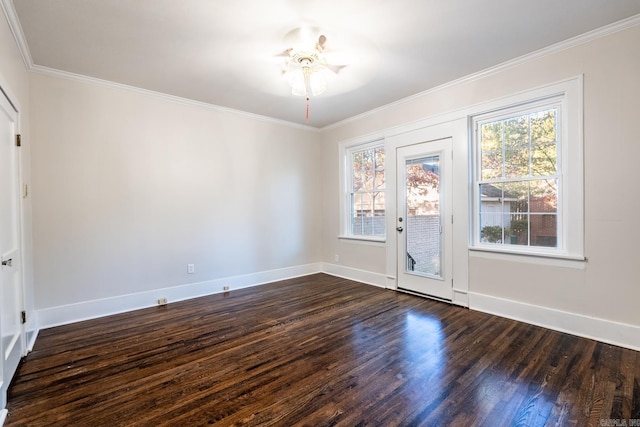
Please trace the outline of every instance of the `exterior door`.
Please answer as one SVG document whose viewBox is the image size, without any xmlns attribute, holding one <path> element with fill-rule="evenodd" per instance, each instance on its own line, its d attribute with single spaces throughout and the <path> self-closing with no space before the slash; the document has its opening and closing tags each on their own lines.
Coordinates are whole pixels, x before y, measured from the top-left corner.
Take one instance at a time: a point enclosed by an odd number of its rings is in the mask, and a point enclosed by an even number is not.
<svg viewBox="0 0 640 427">
<path fill-rule="evenodd" d="M 452 138 L 446 138 L 397 148 L 397 216 L 396 220 L 397 248 L 398 288 L 409 291 L 451 301 L 453 296 L 452 277 L 452 182 L 451 169 Z"/>
<path fill-rule="evenodd" d="M 0 268 L 0 366 L 0 410 L 5 409 L 7 389 L 25 348 L 24 330 L 21 320 L 21 314 L 23 307 L 20 207 L 19 155 L 16 143 L 17 114 L 4 95 L 0 92 L 0 255 L 2 262 Z"/>
</svg>

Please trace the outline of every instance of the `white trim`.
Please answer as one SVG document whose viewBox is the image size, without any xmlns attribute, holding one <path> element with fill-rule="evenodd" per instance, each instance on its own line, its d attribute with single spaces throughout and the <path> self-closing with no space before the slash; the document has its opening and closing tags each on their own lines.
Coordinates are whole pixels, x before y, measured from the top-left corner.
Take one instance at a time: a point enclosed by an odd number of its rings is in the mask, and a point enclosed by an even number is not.
<svg viewBox="0 0 640 427">
<path fill-rule="evenodd" d="M 0 412 L 0 427 L 3 426 L 6 419 L 8 413 L 7 409 L 1 409 Z"/>
<path fill-rule="evenodd" d="M 520 262 L 529 264 L 554 266 L 584 270 L 588 261 L 586 257 L 580 257 L 558 256 L 547 254 L 539 254 L 528 252 L 505 251 L 500 249 L 483 248 L 469 248 L 469 257 L 514 262 Z"/>
<path fill-rule="evenodd" d="M 484 294 L 469 292 L 469 308 L 475 310 L 570 334 L 640 351 L 640 326 L 622 323 L 559 310 L 496 297 Z"/>
<path fill-rule="evenodd" d="M 320 129 L 323 131 L 331 130 L 402 105 L 407 104 L 415 100 L 433 93 L 455 86 L 476 81 L 514 67 L 570 49 L 630 28 L 640 25 L 640 13 L 633 16 L 560 42 L 523 55 L 499 64 L 445 83 L 443 84 L 409 96 L 396 101 L 326 126 Z"/>
<path fill-rule="evenodd" d="M 350 241 L 361 244 L 371 244 L 375 246 L 384 246 L 386 242 L 386 237 L 381 237 L 377 238 L 373 236 L 368 236 L 364 235 L 360 236 L 352 235 L 354 236 L 346 235 L 338 235 L 338 239 L 348 242 Z"/>
<path fill-rule="evenodd" d="M 21 24 L 19 20 L 12 0 L 2 0 L 1 5 L 8 22 L 11 31 L 13 35 L 24 63 L 27 70 L 30 70 L 34 66 L 32 58 Z"/>
<path fill-rule="evenodd" d="M 385 288 L 387 287 L 387 276 L 383 274 L 371 272 L 359 269 L 328 263 L 321 263 L 321 272 L 327 274 L 343 278 L 378 287 Z"/>
<path fill-rule="evenodd" d="M 53 307 L 37 310 L 40 329 L 67 324 L 155 306 L 159 298 L 167 298 L 169 303 L 224 292 L 223 286 L 229 286 L 230 290 L 235 290 L 312 274 L 322 272 L 322 265 L 318 263 L 297 266 L 243 275 L 217 279 L 131 294 Z"/>
<path fill-rule="evenodd" d="M 32 351 L 40 331 L 40 330 L 41 329 L 37 328 L 36 329 L 29 331 L 27 331 L 26 340 L 27 341 L 26 350 L 27 353 Z M 35 315 L 35 310 L 33 312 Z"/>
<path fill-rule="evenodd" d="M 453 288 L 453 298 L 452 303 L 463 307 L 469 307 L 469 300 L 468 291 L 459 289 Z"/>
</svg>

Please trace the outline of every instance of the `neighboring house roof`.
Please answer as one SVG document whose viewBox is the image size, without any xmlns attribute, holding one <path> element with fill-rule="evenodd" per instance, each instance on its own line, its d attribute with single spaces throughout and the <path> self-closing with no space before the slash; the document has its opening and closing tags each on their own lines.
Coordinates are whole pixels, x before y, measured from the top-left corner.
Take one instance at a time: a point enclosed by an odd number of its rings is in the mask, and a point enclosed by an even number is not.
<svg viewBox="0 0 640 427">
<path fill-rule="evenodd" d="M 508 192 L 504 192 L 499 188 L 489 184 L 483 184 L 481 188 L 482 188 L 482 198 L 486 200 L 489 199 L 502 199 L 507 200 L 514 201 L 518 200 L 516 196 Z"/>
</svg>

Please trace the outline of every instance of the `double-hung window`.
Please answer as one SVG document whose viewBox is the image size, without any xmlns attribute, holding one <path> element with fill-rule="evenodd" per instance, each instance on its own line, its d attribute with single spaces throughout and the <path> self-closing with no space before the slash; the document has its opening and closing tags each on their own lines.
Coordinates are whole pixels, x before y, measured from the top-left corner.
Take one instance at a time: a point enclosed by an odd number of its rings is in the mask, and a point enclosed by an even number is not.
<svg viewBox="0 0 640 427">
<path fill-rule="evenodd" d="M 348 237 L 378 239 L 384 238 L 386 232 L 385 217 L 386 202 L 385 197 L 385 150 L 382 142 L 368 144 L 351 147 L 345 150 L 345 197 L 344 204 L 346 208 L 344 213 L 343 236 Z"/>
<path fill-rule="evenodd" d="M 580 107 L 575 111 L 569 110 L 567 93 L 557 95 L 480 115 L 473 117 L 474 138 L 473 193 L 474 204 L 472 248 L 526 254 L 580 258 L 582 254 L 583 231 L 582 226 L 582 163 Z M 579 123 L 572 123 L 567 117 L 571 117 Z"/>
</svg>

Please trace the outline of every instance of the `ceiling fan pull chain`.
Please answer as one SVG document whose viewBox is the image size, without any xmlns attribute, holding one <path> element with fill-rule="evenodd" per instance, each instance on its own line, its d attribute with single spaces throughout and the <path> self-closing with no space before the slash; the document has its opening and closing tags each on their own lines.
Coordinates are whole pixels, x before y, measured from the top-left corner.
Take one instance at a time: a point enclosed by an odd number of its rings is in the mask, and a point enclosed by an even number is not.
<svg viewBox="0 0 640 427">
<path fill-rule="evenodd" d="M 308 124 L 309 120 L 309 96 L 307 96 L 306 99 L 306 121 Z"/>
</svg>

